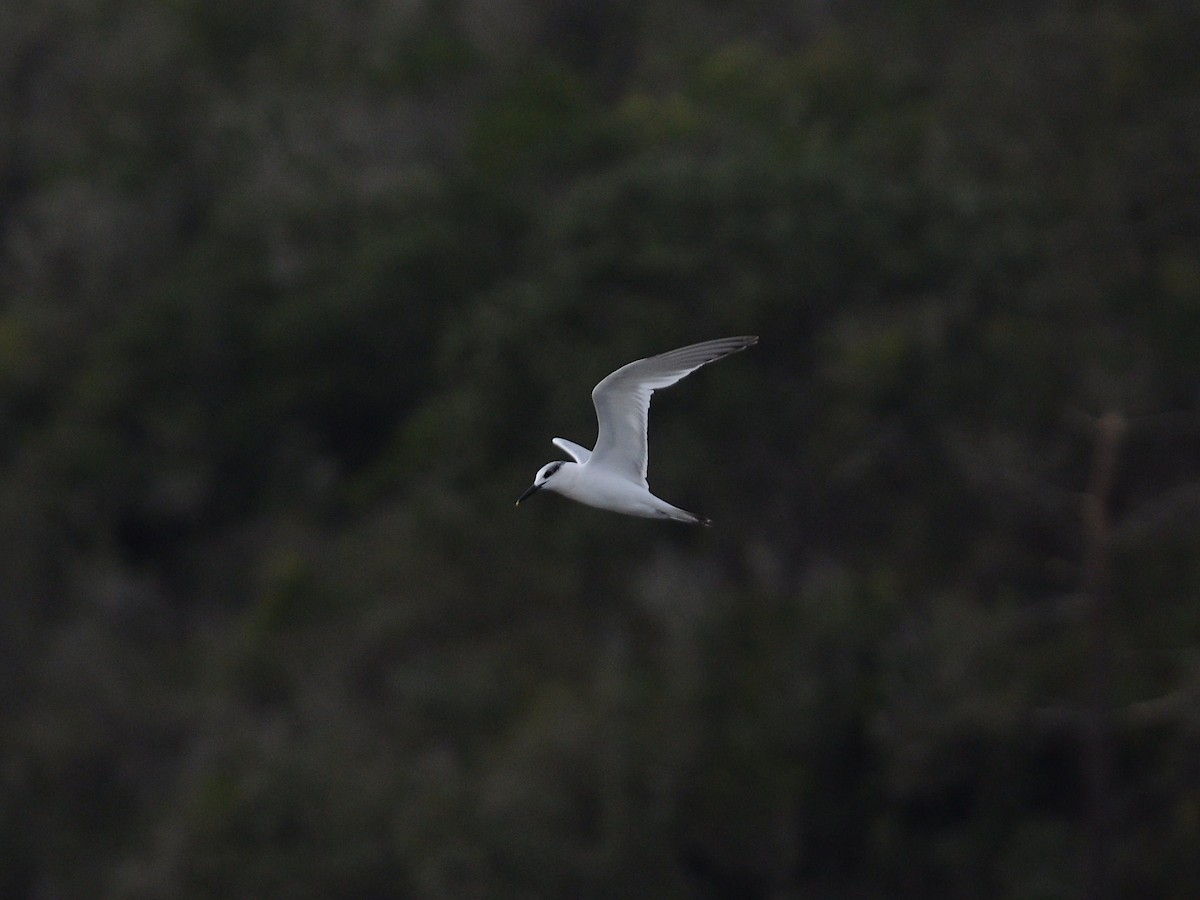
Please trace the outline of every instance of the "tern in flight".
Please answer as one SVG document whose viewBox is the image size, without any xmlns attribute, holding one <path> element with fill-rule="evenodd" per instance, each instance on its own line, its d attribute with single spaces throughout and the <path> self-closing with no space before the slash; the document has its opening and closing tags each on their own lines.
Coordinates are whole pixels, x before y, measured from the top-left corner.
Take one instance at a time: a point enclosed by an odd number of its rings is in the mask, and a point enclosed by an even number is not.
<svg viewBox="0 0 1200 900">
<path fill-rule="evenodd" d="M 739 336 L 706 341 L 632 362 L 609 374 L 594 387 L 592 397 L 598 419 L 598 435 L 593 451 L 558 436 L 551 442 L 574 460 L 549 462 L 538 471 L 532 484 L 518 499 L 516 505 L 543 488 L 590 506 L 635 516 L 667 519 L 694 524 L 711 525 L 708 519 L 669 504 L 651 493 L 646 478 L 648 458 L 647 430 L 650 401 L 655 390 L 671 386 L 700 367 L 757 343 L 758 336 Z"/>
</svg>

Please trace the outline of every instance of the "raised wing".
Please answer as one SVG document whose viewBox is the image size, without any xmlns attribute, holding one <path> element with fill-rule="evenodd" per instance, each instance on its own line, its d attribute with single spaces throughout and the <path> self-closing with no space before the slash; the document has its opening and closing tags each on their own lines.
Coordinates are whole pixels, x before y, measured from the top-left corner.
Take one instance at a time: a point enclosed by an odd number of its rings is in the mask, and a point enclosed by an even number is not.
<svg viewBox="0 0 1200 900">
<path fill-rule="evenodd" d="M 611 373 L 596 385 L 592 393 L 598 421 L 598 436 L 588 464 L 612 470 L 648 488 L 646 477 L 648 456 L 647 433 L 648 412 L 652 393 L 658 389 L 668 387 L 704 365 L 755 344 L 758 336 L 740 336 L 703 342 L 632 362 Z"/>
<path fill-rule="evenodd" d="M 576 463 L 582 464 L 587 462 L 593 452 L 576 443 L 564 438 L 557 437 L 552 439 L 552 443 L 573 458 Z"/>
</svg>

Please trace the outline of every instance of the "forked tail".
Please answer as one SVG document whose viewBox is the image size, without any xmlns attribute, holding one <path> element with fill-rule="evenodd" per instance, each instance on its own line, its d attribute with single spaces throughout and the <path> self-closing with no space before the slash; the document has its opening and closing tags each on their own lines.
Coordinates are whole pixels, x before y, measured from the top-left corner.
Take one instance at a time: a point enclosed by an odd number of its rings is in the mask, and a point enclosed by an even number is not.
<svg viewBox="0 0 1200 900">
<path fill-rule="evenodd" d="M 704 527 L 711 527 L 713 521 L 706 517 L 675 507 L 671 507 L 670 511 L 661 511 L 660 515 L 671 520 L 681 522 L 688 524 L 700 525 Z"/>
</svg>

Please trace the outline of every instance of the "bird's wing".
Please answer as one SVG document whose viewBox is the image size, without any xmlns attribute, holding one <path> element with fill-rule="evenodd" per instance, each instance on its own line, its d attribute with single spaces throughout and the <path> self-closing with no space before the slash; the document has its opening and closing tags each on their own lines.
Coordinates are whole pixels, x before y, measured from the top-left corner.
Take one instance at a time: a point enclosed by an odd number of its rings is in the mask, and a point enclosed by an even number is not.
<svg viewBox="0 0 1200 900">
<path fill-rule="evenodd" d="M 704 365 L 755 344 L 758 336 L 740 336 L 703 342 L 632 362 L 618 369 L 599 382 L 592 391 L 598 422 L 598 436 L 588 464 L 615 472 L 645 487 L 648 457 L 647 434 L 648 412 L 652 393 L 657 389 L 668 387 Z"/>
<path fill-rule="evenodd" d="M 552 443 L 573 458 L 576 463 L 581 464 L 586 463 L 593 452 L 576 443 L 564 438 L 557 437 L 552 439 Z"/>
</svg>

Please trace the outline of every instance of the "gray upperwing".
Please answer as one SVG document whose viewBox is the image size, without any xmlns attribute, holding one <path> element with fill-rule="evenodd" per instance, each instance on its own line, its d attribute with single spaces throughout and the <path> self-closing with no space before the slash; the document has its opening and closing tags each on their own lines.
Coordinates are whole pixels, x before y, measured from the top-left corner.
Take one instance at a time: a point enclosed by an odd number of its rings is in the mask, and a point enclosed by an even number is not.
<svg viewBox="0 0 1200 900">
<path fill-rule="evenodd" d="M 702 342 L 629 363 L 606 376 L 593 388 L 592 397 L 598 420 L 598 436 L 593 452 L 596 466 L 610 469 L 645 487 L 648 457 L 647 436 L 648 412 L 653 391 L 672 385 L 704 365 L 751 346 L 759 339 L 755 336 L 741 336 Z"/>
<path fill-rule="evenodd" d="M 552 439 L 552 443 L 573 458 L 576 463 L 583 464 L 587 462 L 591 455 L 592 451 L 574 442 L 564 438 L 557 437 Z"/>
</svg>

